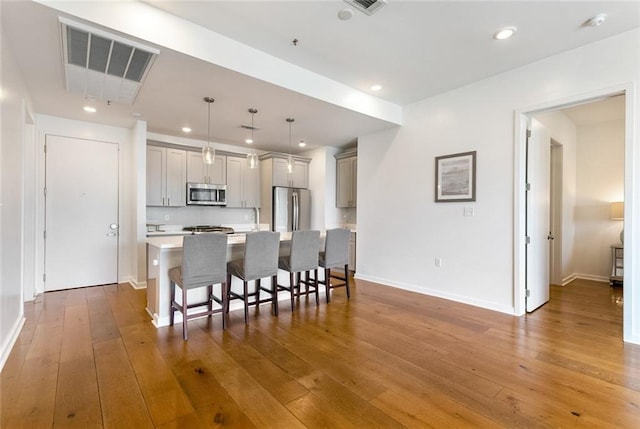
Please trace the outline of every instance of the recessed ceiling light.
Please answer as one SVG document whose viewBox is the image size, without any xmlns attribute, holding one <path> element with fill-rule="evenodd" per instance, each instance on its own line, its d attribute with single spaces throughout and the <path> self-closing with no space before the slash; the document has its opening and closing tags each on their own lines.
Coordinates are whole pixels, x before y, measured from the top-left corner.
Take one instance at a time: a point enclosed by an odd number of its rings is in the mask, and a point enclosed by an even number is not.
<svg viewBox="0 0 640 429">
<path fill-rule="evenodd" d="M 191 128 L 187 127 L 183 127 L 182 130 L 185 133 L 189 133 L 193 130 Z"/>
<path fill-rule="evenodd" d="M 507 39 L 511 37 L 517 32 L 517 28 L 513 26 L 509 26 L 511 27 L 505 27 L 500 29 L 494 33 L 493 37 L 497 40 L 503 40 Z"/>
<path fill-rule="evenodd" d="M 250 144 L 252 144 L 254 142 L 253 139 L 249 138 L 248 137 L 245 141 L 245 143 Z"/>
<path fill-rule="evenodd" d="M 589 26 L 595 27 L 600 25 L 603 24 L 607 17 L 607 14 L 601 13 L 589 19 L 586 23 Z"/>
<path fill-rule="evenodd" d="M 353 16 L 353 10 L 349 8 L 342 8 L 338 13 L 338 18 L 341 20 L 348 20 L 352 18 Z"/>
<path fill-rule="evenodd" d="M 301 140 L 298 144 L 299 147 L 304 147 L 306 146 L 306 142 L 303 140 Z"/>
<path fill-rule="evenodd" d="M 379 84 L 375 84 L 370 87 L 371 90 L 376 92 L 381 90 L 382 88 L 383 87 Z"/>
<path fill-rule="evenodd" d="M 97 111 L 95 107 L 89 106 L 84 106 L 83 109 L 86 112 L 91 113 L 95 113 Z"/>
<path fill-rule="evenodd" d="M 141 113 L 137 112 L 133 112 L 132 115 L 134 117 L 142 117 L 143 115 Z"/>
</svg>

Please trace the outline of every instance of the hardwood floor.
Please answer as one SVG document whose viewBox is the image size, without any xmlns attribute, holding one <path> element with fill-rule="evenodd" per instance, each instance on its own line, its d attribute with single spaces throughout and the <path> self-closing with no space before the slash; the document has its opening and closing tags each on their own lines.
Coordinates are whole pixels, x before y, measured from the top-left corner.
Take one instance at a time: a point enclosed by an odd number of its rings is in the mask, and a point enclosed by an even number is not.
<svg viewBox="0 0 640 429">
<path fill-rule="evenodd" d="M 230 329 L 223 333 L 219 316 L 190 322 L 189 342 L 182 342 L 181 327 L 155 329 L 144 309 L 145 292 L 121 284 L 49 293 L 26 305 L 27 322 L 1 374 L 1 428 L 198 428 L 202 427 L 349 428 L 426 428 L 498 427 L 513 428 L 561 427 L 640 428 L 640 347 L 622 343 L 622 290 L 600 283 L 579 280 L 564 288 L 552 287 L 550 302 L 532 314 L 519 318 L 356 280 L 349 302 L 343 288 L 335 290 L 330 304 L 302 300 L 294 313 L 282 304 L 279 318 L 272 317 L 268 306 L 262 306 L 245 327 L 241 311 L 231 314 Z"/>
</svg>

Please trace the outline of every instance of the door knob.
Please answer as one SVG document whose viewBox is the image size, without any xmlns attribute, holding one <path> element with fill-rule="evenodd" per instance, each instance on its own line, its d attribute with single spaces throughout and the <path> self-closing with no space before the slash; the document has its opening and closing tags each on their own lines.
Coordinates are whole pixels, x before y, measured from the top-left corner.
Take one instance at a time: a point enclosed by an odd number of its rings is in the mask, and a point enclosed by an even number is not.
<svg viewBox="0 0 640 429">
<path fill-rule="evenodd" d="M 549 240 L 554 240 L 555 236 L 550 233 L 547 238 Z"/>
<path fill-rule="evenodd" d="M 110 224 L 109 228 L 112 230 L 114 230 L 118 229 L 118 225 L 114 223 Z"/>
<path fill-rule="evenodd" d="M 118 235 L 114 232 L 106 234 L 108 236 L 114 236 Z"/>
</svg>

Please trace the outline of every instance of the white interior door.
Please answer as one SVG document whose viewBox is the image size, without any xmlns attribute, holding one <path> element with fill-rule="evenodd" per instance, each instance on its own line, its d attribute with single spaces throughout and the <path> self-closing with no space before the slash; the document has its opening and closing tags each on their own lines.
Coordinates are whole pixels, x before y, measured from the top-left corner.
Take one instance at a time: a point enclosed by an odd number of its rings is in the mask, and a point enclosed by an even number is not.
<svg viewBox="0 0 640 429">
<path fill-rule="evenodd" d="M 526 234 L 528 238 L 526 253 L 526 284 L 527 288 L 526 309 L 529 313 L 549 301 L 549 255 L 550 217 L 550 162 L 551 140 L 549 131 L 536 120 L 532 119 L 530 136 L 527 141 L 527 181 L 529 188 L 527 193 L 526 224 Z"/>
<path fill-rule="evenodd" d="M 114 143 L 47 135 L 46 140 L 46 186 L 45 209 L 45 290 L 49 291 L 117 282 L 118 240 L 118 145 Z"/>
</svg>

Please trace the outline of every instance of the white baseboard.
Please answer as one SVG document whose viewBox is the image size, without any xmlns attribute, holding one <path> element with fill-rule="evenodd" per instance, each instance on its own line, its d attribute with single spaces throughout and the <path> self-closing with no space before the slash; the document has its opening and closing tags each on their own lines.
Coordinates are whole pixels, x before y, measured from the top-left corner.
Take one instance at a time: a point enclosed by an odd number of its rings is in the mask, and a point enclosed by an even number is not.
<svg viewBox="0 0 640 429">
<path fill-rule="evenodd" d="M 146 289 L 147 287 L 147 282 L 137 282 L 134 278 L 130 277 L 119 283 L 128 283 L 135 289 Z"/>
<path fill-rule="evenodd" d="M 482 300 L 467 297 L 455 294 L 447 293 L 440 290 L 431 289 L 411 284 L 397 282 L 373 276 L 369 276 L 356 273 L 355 278 L 373 282 L 388 286 L 432 296 L 478 307 L 511 315 L 516 315 L 514 306 L 506 306 Z"/>
<path fill-rule="evenodd" d="M 21 314 L 14 324 L 11 330 L 9 337 L 4 341 L 0 350 L 0 371 L 2 370 L 17 339 L 25 322 L 25 317 Z"/>
<path fill-rule="evenodd" d="M 587 274 L 579 273 L 573 273 L 563 279 L 562 287 L 574 280 L 579 279 L 594 281 L 599 282 L 609 283 L 609 277 L 596 275 Z"/>
</svg>

